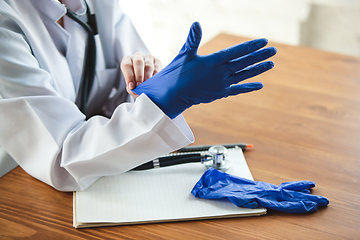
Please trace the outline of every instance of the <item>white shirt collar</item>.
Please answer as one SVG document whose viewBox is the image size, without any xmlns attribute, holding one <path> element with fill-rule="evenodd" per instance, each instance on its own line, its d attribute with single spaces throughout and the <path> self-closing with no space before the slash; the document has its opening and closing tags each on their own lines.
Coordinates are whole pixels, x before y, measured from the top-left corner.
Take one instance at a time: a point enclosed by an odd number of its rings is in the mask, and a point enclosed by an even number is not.
<svg viewBox="0 0 360 240">
<path fill-rule="evenodd" d="M 84 1 L 85 0 L 64 0 L 65 5 L 63 4 L 61 3 L 57 0 L 31 0 L 36 9 L 43 15 L 55 22 L 56 22 L 62 17 L 66 14 L 66 6 L 79 15 L 84 15 L 86 12 L 86 5 Z"/>
<path fill-rule="evenodd" d="M 86 5 L 84 0 L 63 0 L 63 1 L 67 7 L 71 9 L 74 12 L 79 15 L 83 15 L 85 14 L 87 10 Z"/>
</svg>

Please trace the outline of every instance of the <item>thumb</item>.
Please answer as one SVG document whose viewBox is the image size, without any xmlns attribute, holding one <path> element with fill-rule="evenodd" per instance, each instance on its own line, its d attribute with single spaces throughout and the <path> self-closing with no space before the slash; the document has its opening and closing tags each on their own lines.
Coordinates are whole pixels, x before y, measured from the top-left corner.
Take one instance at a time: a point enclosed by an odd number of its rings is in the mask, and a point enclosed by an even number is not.
<svg viewBox="0 0 360 240">
<path fill-rule="evenodd" d="M 179 53 L 179 55 L 186 53 L 195 55 L 199 46 L 201 40 L 202 34 L 200 23 L 196 22 L 194 22 L 191 27 L 186 41 Z"/>
</svg>

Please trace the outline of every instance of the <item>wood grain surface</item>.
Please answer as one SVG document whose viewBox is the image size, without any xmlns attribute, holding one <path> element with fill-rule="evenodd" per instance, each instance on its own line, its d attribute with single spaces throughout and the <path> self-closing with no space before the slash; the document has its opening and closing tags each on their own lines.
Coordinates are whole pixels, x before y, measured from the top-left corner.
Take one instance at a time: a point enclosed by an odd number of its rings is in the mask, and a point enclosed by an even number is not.
<svg viewBox="0 0 360 240">
<path fill-rule="evenodd" d="M 360 59 L 321 51 L 308 48 L 283 45 L 270 42 L 269 46 L 276 46 L 279 52 L 273 59 L 276 68 L 251 80 L 264 82 L 264 87 L 261 91 L 228 98 L 208 104 L 202 104 L 186 110 L 184 115 L 196 138 L 195 145 L 242 142 L 253 143 L 255 148 L 244 153 L 255 180 L 279 184 L 286 181 L 311 180 L 318 184 L 311 193 L 326 196 L 330 201 L 329 206 L 309 214 L 297 214 L 293 215 L 271 211 L 266 216 L 241 218 L 110 227 L 87 229 L 73 229 L 72 224 L 72 193 L 59 192 L 29 176 L 19 167 L 0 178 L 0 239 L 26 238 L 31 239 L 360 239 L 360 233 L 360 85 Z M 202 46 L 199 53 L 205 54 L 248 40 L 244 38 L 225 34 L 222 34 Z"/>
</svg>

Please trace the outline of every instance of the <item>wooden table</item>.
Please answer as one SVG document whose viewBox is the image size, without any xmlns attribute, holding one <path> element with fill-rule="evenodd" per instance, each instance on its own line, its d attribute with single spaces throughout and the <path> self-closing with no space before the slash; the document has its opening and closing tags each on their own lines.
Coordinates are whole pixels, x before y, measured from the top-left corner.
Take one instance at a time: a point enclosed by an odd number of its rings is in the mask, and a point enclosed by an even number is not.
<svg viewBox="0 0 360 240">
<path fill-rule="evenodd" d="M 184 114 L 196 138 L 195 144 L 212 144 L 241 142 L 254 143 L 254 149 L 244 153 L 255 180 L 279 184 L 284 181 L 313 180 L 318 184 L 311 193 L 328 197 L 331 205 L 314 213 L 293 215 L 270 211 L 266 216 L 242 218 L 111 227 L 88 229 L 73 229 L 72 224 L 72 193 L 59 192 L 27 175 L 21 168 L 17 168 L 0 179 L 0 238 L 29 237 L 35 239 L 89 239 L 93 238 L 156 239 L 238 239 L 242 238 L 279 239 L 360 239 L 360 63 L 360 59 L 306 48 L 269 43 L 278 48 L 278 54 L 274 57 L 275 69 L 255 79 L 265 84 L 264 89 L 258 92 L 229 98 L 209 104 L 196 106 L 188 110 Z M 222 34 L 200 48 L 203 55 L 246 40 L 245 38 Z"/>
</svg>

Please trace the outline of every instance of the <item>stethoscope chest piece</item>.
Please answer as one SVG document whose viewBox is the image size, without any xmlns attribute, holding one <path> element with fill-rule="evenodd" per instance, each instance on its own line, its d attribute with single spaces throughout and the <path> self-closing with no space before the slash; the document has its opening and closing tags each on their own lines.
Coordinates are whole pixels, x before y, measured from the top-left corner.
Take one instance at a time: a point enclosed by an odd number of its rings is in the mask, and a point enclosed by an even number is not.
<svg viewBox="0 0 360 240">
<path fill-rule="evenodd" d="M 219 145 L 214 145 L 216 146 L 212 146 L 208 151 L 211 156 L 212 154 L 212 161 L 209 161 L 204 163 L 207 168 L 209 168 L 211 167 L 221 171 L 225 171 L 230 168 L 231 164 L 231 162 L 226 159 L 226 155 L 228 151 L 228 149 L 223 146 Z"/>
</svg>

